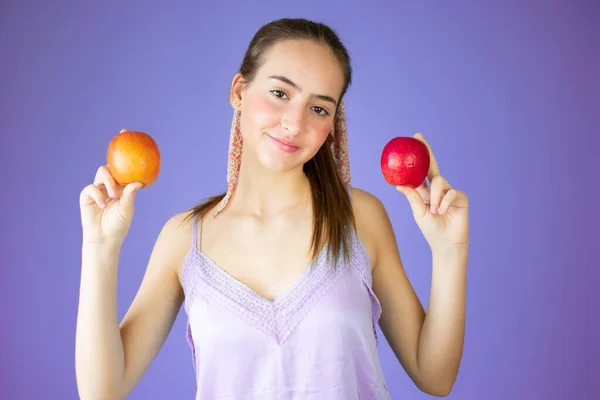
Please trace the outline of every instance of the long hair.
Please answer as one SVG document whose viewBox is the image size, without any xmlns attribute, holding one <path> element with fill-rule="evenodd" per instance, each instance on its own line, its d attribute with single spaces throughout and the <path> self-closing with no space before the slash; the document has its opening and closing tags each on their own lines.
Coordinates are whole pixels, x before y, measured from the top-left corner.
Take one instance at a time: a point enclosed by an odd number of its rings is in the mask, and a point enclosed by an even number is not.
<svg viewBox="0 0 600 400">
<path fill-rule="evenodd" d="M 328 245 L 328 255 L 336 266 L 341 252 L 347 262 L 349 258 L 349 228 L 355 229 L 355 220 L 348 191 L 338 172 L 331 149 L 333 139 L 330 134 L 314 157 L 305 163 L 303 170 L 310 182 L 313 207 L 313 232 L 311 242 L 312 259 L 316 258 L 324 244 Z M 298 39 L 311 40 L 329 47 L 342 66 L 344 77 L 344 84 L 340 99 L 344 96 L 352 80 L 352 71 L 349 54 L 335 32 L 326 25 L 304 19 L 280 19 L 262 26 L 252 39 L 243 59 L 239 72 L 248 84 L 252 82 L 263 61 L 264 53 L 276 43 L 283 40 Z M 223 193 L 206 200 L 192 209 L 188 217 L 202 218 L 209 210 L 218 205 L 227 193 Z"/>
</svg>

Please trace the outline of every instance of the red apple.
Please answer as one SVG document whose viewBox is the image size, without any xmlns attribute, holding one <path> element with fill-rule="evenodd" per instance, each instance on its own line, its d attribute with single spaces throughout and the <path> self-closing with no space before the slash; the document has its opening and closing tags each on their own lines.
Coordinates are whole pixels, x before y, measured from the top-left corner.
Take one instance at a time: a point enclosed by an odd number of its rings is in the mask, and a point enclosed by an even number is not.
<svg viewBox="0 0 600 400">
<path fill-rule="evenodd" d="M 133 182 L 138 182 L 142 183 L 144 188 L 151 186 L 157 179 L 160 171 L 161 161 L 161 157 L 157 144 L 151 136 L 144 132 L 130 131 L 122 131 L 113 138 L 109 144 L 107 152 L 107 164 L 110 172 L 116 182 L 123 186 Z"/>
<path fill-rule="evenodd" d="M 430 164 L 430 156 L 428 148 L 424 142 L 412 137 L 397 137 L 390 140 L 385 146 L 382 152 L 381 159 L 381 167 L 384 178 L 390 185 L 399 186 L 407 186 L 416 188 L 422 184 L 427 176 Z"/>
</svg>

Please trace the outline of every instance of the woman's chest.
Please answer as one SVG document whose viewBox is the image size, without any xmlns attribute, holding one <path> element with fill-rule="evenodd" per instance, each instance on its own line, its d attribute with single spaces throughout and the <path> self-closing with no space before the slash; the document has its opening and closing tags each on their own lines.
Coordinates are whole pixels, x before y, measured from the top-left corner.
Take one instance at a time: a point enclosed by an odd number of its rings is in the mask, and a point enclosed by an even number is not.
<svg viewBox="0 0 600 400">
<path fill-rule="evenodd" d="M 303 276 L 275 301 L 266 301 L 228 277 L 216 279 L 210 278 L 198 282 L 200 286 L 196 290 L 197 294 L 189 311 L 190 325 L 201 327 L 194 336 L 195 342 L 201 347 L 219 348 L 246 347 L 253 349 L 262 349 L 265 345 L 286 348 L 286 342 L 300 337 L 303 343 L 319 342 L 321 345 L 327 341 L 326 348 L 343 353 L 350 346 L 359 342 L 370 342 L 373 334 L 372 315 L 372 301 L 365 283 L 349 264 L 339 265 L 339 270 L 332 270 L 330 266 L 320 265 Z M 218 342 L 221 346 L 215 346 Z"/>
<path fill-rule="evenodd" d="M 298 221 L 294 223 L 272 224 L 268 226 L 245 223 L 214 225 L 203 229 L 203 234 L 198 244 L 200 251 L 217 266 L 236 280 L 241 282 L 262 297 L 268 300 L 274 300 L 283 294 L 298 278 L 307 268 L 312 260 L 311 237 L 312 227 L 309 221 Z"/>
</svg>

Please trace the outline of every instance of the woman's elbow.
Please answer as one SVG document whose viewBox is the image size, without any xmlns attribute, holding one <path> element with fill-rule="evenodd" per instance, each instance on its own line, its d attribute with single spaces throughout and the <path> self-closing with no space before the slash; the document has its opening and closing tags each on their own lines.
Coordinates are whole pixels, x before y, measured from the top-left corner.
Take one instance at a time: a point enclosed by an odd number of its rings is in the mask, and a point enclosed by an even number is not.
<svg viewBox="0 0 600 400">
<path fill-rule="evenodd" d="M 432 396 L 439 397 L 444 397 L 448 396 L 451 392 L 453 388 L 455 381 L 453 381 L 446 383 L 438 382 L 434 384 L 426 385 L 422 385 L 418 388 L 423 392 Z"/>
</svg>

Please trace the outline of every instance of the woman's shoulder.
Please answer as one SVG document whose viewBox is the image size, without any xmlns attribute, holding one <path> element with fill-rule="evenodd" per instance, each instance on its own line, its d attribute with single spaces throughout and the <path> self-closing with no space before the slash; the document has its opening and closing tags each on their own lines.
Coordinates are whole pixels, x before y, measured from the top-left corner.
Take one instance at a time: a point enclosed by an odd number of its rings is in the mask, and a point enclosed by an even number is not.
<svg viewBox="0 0 600 400">
<path fill-rule="evenodd" d="M 181 266 L 187 254 L 193 246 L 193 239 L 194 219 L 191 210 L 185 210 L 177 213 L 168 218 L 163 225 L 160 232 L 157 237 L 153 252 L 153 257 L 157 257 L 163 260 L 164 264 L 175 269 L 178 276 L 180 276 Z"/>
<path fill-rule="evenodd" d="M 387 217 L 387 213 L 383 204 L 377 196 L 363 189 L 351 187 L 351 194 L 353 210 L 356 218 L 374 222 L 378 219 Z"/>
<path fill-rule="evenodd" d="M 377 264 L 376 256 L 377 258 L 378 245 L 381 241 L 382 232 L 388 232 L 391 227 L 390 220 L 383 204 L 374 194 L 362 189 L 352 187 L 351 190 L 352 203 L 356 225 L 357 233 L 370 255 L 372 268 Z"/>
<path fill-rule="evenodd" d="M 161 233 L 165 238 L 165 240 L 178 240 L 185 236 L 191 239 L 192 231 L 192 227 L 194 223 L 194 218 L 191 210 L 187 210 L 178 212 L 167 219 L 163 225 Z"/>
</svg>

